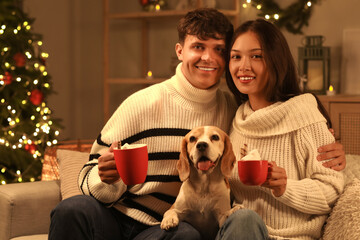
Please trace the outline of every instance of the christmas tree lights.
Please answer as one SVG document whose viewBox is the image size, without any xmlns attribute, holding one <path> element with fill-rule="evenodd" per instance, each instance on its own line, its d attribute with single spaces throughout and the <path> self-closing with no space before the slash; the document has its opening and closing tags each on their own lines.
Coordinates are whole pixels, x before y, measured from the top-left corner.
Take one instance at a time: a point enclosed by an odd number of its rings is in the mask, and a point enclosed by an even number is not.
<svg viewBox="0 0 360 240">
<path fill-rule="evenodd" d="M 28 17 L 22 10 L 17 1 L 11 0 L 2 0 L 0 3 L 0 129 L 0 184 L 4 184 L 12 182 L 32 181 L 39 180 L 44 152 L 46 147 L 57 144 L 57 138 L 60 129 L 59 120 L 51 117 L 52 112 L 46 102 L 47 96 L 52 93 L 51 82 L 51 78 L 47 72 L 46 61 L 49 55 L 41 49 L 42 46 L 41 35 L 32 32 L 32 24 L 35 20 Z"/>
<path fill-rule="evenodd" d="M 255 8 L 259 11 L 258 16 L 266 19 L 273 22 L 276 25 L 281 28 L 284 27 L 288 31 L 295 34 L 303 34 L 301 29 L 305 26 L 307 26 L 312 12 L 312 6 L 318 2 L 318 0 L 300 0 L 296 1 L 287 7 L 288 8 L 283 9 L 273 0 L 245 0 L 243 4 L 242 3 L 243 8 L 248 8 L 246 7 L 251 6 Z"/>
</svg>

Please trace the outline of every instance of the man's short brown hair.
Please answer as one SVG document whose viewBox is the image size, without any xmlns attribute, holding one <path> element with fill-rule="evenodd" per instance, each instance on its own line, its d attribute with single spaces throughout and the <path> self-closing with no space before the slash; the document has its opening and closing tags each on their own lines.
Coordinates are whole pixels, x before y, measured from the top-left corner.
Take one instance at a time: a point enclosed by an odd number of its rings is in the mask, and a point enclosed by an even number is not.
<svg viewBox="0 0 360 240">
<path fill-rule="evenodd" d="M 233 26 L 226 16 L 217 10 L 210 8 L 199 8 L 201 9 L 196 9 L 187 13 L 184 17 L 180 19 L 177 29 L 178 29 L 179 43 L 183 44 L 187 35 L 193 35 L 202 40 L 205 40 L 210 38 L 217 39 L 224 39 L 227 46 L 231 39 L 233 32 Z"/>
</svg>

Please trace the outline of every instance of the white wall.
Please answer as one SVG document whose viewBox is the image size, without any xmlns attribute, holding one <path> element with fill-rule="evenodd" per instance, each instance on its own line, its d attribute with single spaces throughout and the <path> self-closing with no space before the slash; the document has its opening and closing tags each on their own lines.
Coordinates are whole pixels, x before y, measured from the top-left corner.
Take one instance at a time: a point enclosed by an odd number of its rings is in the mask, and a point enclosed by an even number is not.
<svg viewBox="0 0 360 240">
<path fill-rule="evenodd" d="M 48 72 L 53 77 L 54 89 L 59 93 L 50 97 L 49 104 L 54 111 L 55 116 L 63 119 L 63 123 L 66 127 L 62 132 L 60 139 L 95 139 L 103 126 L 102 57 L 102 0 L 24 0 L 24 9 L 32 17 L 36 18 L 34 30 L 43 35 L 44 48 L 50 55 L 48 62 Z M 340 89 L 340 82 L 360 81 L 359 79 L 345 79 L 341 72 L 342 39 L 344 29 L 360 29 L 360 18 L 358 10 L 360 9 L 360 0 L 326 0 L 314 6 L 314 10 L 308 26 L 304 28 L 304 35 L 323 35 L 326 39 L 323 45 L 331 47 L 331 82 L 336 89 Z M 115 36 L 112 41 L 113 46 L 119 45 L 118 54 L 113 54 L 113 74 L 126 72 L 129 76 L 138 76 L 140 70 L 137 56 L 139 52 L 139 45 L 131 34 L 137 35 L 137 24 L 126 26 L 120 24 L 112 27 L 128 31 Z M 171 22 L 166 20 L 164 28 L 167 33 L 159 33 L 155 23 L 154 28 L 155 36 L 150 36 L 152 53 L 159 51 L 164 51 L 159 58 L 151 57 L 152 68 L 161 75 L 171 74 L 171 59 L 173 55 L 176 36 L 172 27 L 176 28 L 176 21 Z M 128 93 L 137 90 L 128 86 L 119 86 L 114 89 L 112 99 L 112 111 L 125 98 Z M 297 49 L 301 44 L 302 35 L 295 35 L 284 32 L 293 53 L 296 62 L 297 60 Z M 256 17 L 255 10 L 249 10 L 241 9 L 241 20 L 250 19 Z M 123 9 L 129 5 L 129 0 L 116 0 L 119 6 Z M 130 7 L 139 8 L 137 0 L 131 2 Z M 155 37 L 159 34 L 169 37 L 161 37 L 158 41 Z M 279 3 L 290 4 L 285 0 L 278 0 Z"/>
</svg>

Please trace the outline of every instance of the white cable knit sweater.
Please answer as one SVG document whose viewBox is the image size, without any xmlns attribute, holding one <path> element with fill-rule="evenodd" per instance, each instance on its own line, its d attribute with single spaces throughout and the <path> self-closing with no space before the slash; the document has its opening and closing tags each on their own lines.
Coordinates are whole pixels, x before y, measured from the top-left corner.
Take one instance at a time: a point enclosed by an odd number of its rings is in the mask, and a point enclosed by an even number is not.
<svg viewBox="0 0 360 240">
<path fill-rule="evenodd" d="M 280 197 L 275 197 L 268 188 L 256 186 L 246 186 L 241 183 L 238 176 L 238 171 L 236 167 L 232 176 L 229 180 L 236 202 L 242 204 L 246 208 L 256 211 L 266 223 L 270 236 L 277 239 L 316 239 L 320 238 L 323 224 L 335 201 L 343 190 L 343 173 L 323 167 L 321 163 L 316 160 L 318 147 L 335 141 L 327 128 L 325 119 L 318 110 L 315 98 L 310 94 L 304 94 L 293 98 L 285 102 L 279 102 L 254 112 L 248 102 L 241 105 L 238 110 L 234 119 L 230 135 L 236 157 L 240 160 L 240 149 L 244 143 L 248 144 L 249 150 L 258 149 L 263 159 L 276 162 L 276 164 L 286 170 L 287 178 L 287 185 L 285 193 Z"/>
<path fill-rule="evenodd" d="M 176 162 L 179 158 L 180 144 L 183 137 L 194 127 L 204 125 L 215 125 L 227 132 L 236 111 L 236 104 L 231 95 L 218 89 L 218 85 L 206 90 L 197 89 L 186 80 L 181 70 L 181 63 L 176 70 L 176 74 L 170 79 L 142 90 L 132 95 L 121 104 L 102 130 L 100 135 L 93 145 L 90 156 L 90 160 L 82 169 L 79 176 L 79 186 L 83 193 L 92 196 L 101 202 L 114 207 L 125 214 L 147 225 L 154 225 L 160 223 L 164 212 L 168 209 L 175 200 L 181 184 L 176 167 Z M 124 144 L 146 143 L 148 147 L 149 159 L 147 177 L 145 183 L 133 186 L 127 186 L 121 181 L 111 185 L 101 182 L 98 172 L 97 159 L 108 149 L 112 142 L 119 140 Z"/>
</svg>

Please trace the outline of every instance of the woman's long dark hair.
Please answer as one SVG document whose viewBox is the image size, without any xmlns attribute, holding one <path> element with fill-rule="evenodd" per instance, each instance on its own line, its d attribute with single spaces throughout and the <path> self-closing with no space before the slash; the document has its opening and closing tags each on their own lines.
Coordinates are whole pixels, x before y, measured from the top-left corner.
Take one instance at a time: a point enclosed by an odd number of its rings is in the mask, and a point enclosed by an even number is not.
<svg viewBox="0 0 360 240">
<path fill-rule="evenodd" d="M 230 90 L 234 95 L 239 105 L 248 99 L 248 95 L 240 92 L 235 85 L 229 70 L 230 53 L 234 43 L 238 37 L 242 34 L 250 31 L 255 33 L 261 46 L 265 63 L 269 78 L 265 88 L 265 96 L 267 101 L 272 102 L 285 101 L 293 97 L 303 93 L 299 86 L 299 77 L 295 63 L 286 39 L 280 30 L 274 25 L 263 19 L 258 19 L 245 22 L 235 30 L 234 34 L 229 46 L 227 54 L 226 82 Z M 318 103 L 319 109 L 328 122 L 328 126 L 331 126 L 331 122 L 328 114 L 323 106 L 316 96 L 314 95 Z"/>
</svg>

